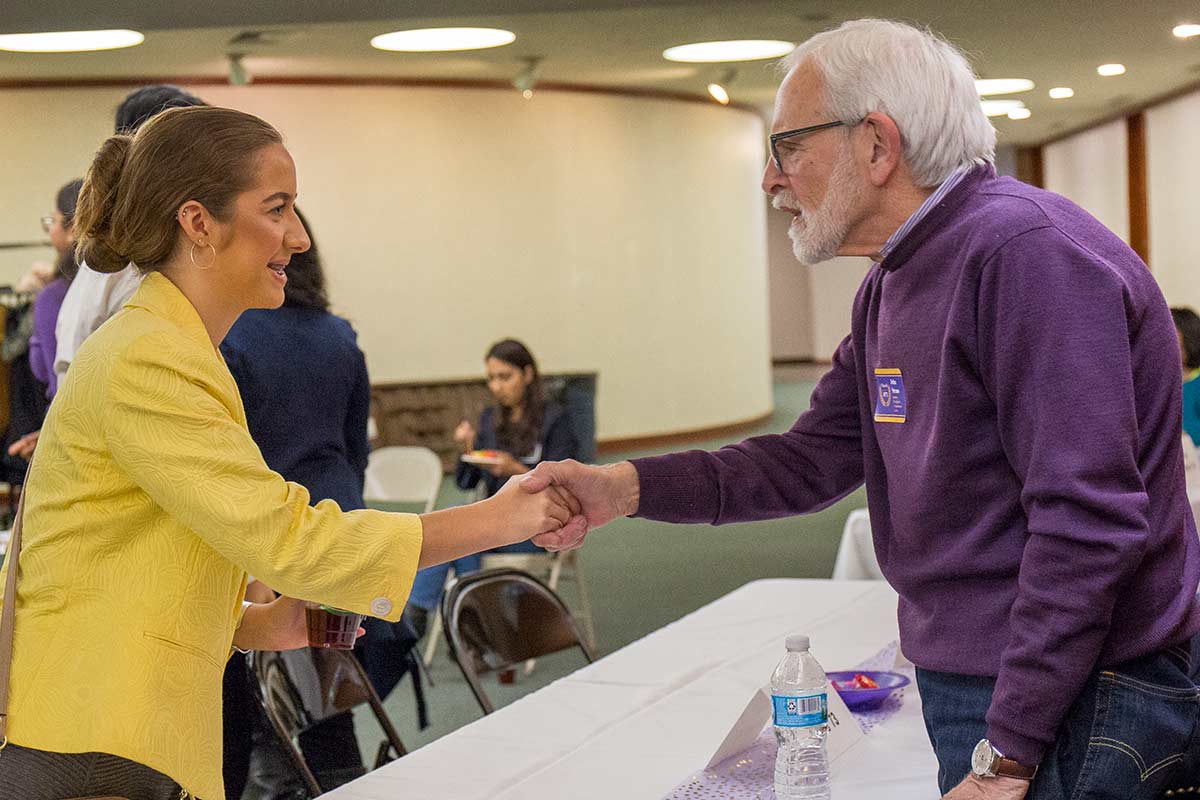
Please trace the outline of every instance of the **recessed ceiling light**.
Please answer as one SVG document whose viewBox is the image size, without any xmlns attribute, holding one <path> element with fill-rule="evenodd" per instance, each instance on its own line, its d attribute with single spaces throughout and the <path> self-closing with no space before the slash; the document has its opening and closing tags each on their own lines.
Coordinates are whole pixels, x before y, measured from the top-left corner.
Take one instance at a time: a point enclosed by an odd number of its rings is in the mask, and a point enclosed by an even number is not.
<svg viewBox="0 0 1200 800">
<path fill-rule="evenodd" d="M 1074 96 L 1074 90 L 1069 87 L 1056 87 L 1050 89 L 1048 93 L 1050 98 L 1055 99 L 1067 99 Z"/>
<path fill-rule="evenodd" d="M 1031 117 L 1031 111 L 1027 108 L 1016 108 L 1007 113 L 1008 118 L 1014 120 L 1023 120 Z"/>
<path fill-rule="evenodd" d="M 672 61 L 690 63 L 710 63 L 744 61 L 776 58 L 790 53 L 796 47 L 794 43 L 775 40 L 734 40 L 686 44 L 669 48 L 663 51 L 663 58 Z"/>
<path fill-rule="evenodd" d="M 371 39 L 370 44 L 377 49 L 402 52 L 439 52 L 484 49 L 511 44 L 516 38 L 515 34 L 506 30 L 487 28 L 429 28 L 398 31 L 380 35 Z"/>
<path fill-rule="evenodd" d="M 144 35 L 136 31 L 119 29 L 113 30 L 74 31 L 0 35 L 0 50 L 33 53 L 79 52 L 107 50 L 136 46 L 144 41 Z"/>
<path fill-rule="evenodd" d="M 1024 103 L 1020 100 L 1008 99 L 1001 100 L 981 100 L 981 106 L 986 116 L 991 117 L 1002 116 L 1008 114 L 1013 111 L 1024 107 Z"/>
<path fill-rule="evenodd" d="M 1104 64 L 1097 67 L 1097 73 L 1102 76 L 1107 77 L 1118 76 L 1123 74 L 1127 71 L 1124 65 L 1115 63 Z"/>
<path fill-rule="evenodd" d="M 1175 26 L 1172 31 L 1174 36 L 1185 39 L 1200 35 L 1200 24 L 1186 23 Z"/>
<path fill-rule="evenodd" d="M 707 87 L 707 91 L 712 98 L 722 105 L 729 105 L 730 99 L 727 91 L 720 83 L 710 83 Z"/>
<path fill-rule="evenodd" d="M 1018 78 L 1000 78 L 996 79 L 976 79 L 975 84 L 977 93 L 982 96 L 986 96 L 1017 93 L 1032 90 L 1035 86 L 1034 82 L 1028 79 Z"/>
</svg>

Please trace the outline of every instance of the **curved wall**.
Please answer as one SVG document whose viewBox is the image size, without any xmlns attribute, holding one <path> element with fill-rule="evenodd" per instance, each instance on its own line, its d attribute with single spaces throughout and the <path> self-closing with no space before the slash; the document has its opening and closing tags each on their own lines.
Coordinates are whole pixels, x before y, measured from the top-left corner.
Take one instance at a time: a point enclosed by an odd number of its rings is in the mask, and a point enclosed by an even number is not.
<svg viewBox="0 0 1200 800">
<path fill-rule="evenodd" d="M 248 87 L 198 86 L 191 89 L 210 102 L 258 113 L 281 129 L 298 165 L 300 205 L 308 215 L 325 260 L 336 310 L 355 323 L 375 383 L 479 375 L 483 352 L 492 341 L 509 335 L 525 339 L 547 371 L 599 371 L 598 434 L 605 438 L 630 437 L 721 425 L 762 415 L 771 409 L 764 205 L 758 184 L 764 157 L 762 121 L 751 112 L 672 100 L 565 91 L 541 92 L 527 102 L 515 92 L 475 88 L 257 85 Z M 110 131 L 112 112 L 126 88 L 0 90 L 0 142 L 9 179 L 0 183 L 0 242 L 40 238 L 36 219 L 48 210 L 56 187 L 84 169 L 95 146 Z M 11 281 L 36 253 L 0 251 L 0 280 Z"/>
</svg>

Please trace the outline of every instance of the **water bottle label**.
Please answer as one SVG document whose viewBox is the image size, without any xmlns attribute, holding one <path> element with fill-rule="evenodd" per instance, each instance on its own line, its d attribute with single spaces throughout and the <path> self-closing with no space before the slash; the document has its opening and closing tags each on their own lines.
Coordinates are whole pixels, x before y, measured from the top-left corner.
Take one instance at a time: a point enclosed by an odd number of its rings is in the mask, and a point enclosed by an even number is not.
<svg viewBox="0 0 1200 800">
<path fill-rule="evenodd" d="M 785 696 L 773 695 L 774 725 L 778 727 L 791 727 L 796 728 L 817 726 L 826 724 L 828 720 L 827 700 L 825 693 L 804 696 Z"/>
</svg>

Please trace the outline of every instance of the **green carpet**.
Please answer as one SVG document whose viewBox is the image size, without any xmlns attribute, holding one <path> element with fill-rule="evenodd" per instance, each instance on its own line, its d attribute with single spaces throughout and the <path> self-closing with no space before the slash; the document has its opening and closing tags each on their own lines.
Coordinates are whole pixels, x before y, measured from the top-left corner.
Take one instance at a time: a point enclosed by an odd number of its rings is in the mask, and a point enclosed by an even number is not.
<svg viewBox="0 0 1200 800">
<path fill-rule="evenodd" d="M 723 526 L 676 526 L 635 519 L 621 519 L 591 534 L 579 555 L 591 598 L 600 656 L 612 652 L 755 579 L 771 577 L 828 577 L 831 573 L 843 524 L 850 510 L 865 506 L 865 492 L 861 489 L 822 512 L 798 518 Z M 481 717 L 480 709 L 443 643 L 430 670 L 436 685 L 427 689 L 431 726 L 418 732 L 412 690 L 407 679 L 384 703 L 410 751 Z M 485 690 L 498 708 L 580 667 L 585 661 L 575 652 L 567 652 L 540 661 L 532 675 L 519 675 L 515 685 L 499 685 L 494 676 L 485 680 Z M 808 405 L 813 382 L 776 383 L 774 389 L 775 411 L 769 421 L 753 434 L 785 431 Z M 365 753 L 373 753 L 381 735 L 368 711 L 357 715 L 360 744 Z M 439 498 L 439 508 L 467 502 L 467 497 L 448 479 Z M 558 588 L 568 606 L 575 607 L 575 582 L 565 579 Z M 609 454 L 604 462 L 670 451 L 660 450 Z M 728 442 L 716 440 L 691 445 L 712 450 Z"/>
</svg>

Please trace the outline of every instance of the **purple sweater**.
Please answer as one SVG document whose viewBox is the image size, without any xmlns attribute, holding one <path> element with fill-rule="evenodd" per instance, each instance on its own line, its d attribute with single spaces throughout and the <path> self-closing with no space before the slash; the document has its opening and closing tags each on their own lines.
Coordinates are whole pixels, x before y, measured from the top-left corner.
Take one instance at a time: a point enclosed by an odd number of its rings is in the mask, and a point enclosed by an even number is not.
<svg viewBox="0 0 1200 800">
<path fill-rule="evenodd" d="M 65 278 L 59 277 L 47 284 L 36 297 L 34 307 L 34 329 L 30 339 L 30 367 L 35 377 L 47 386 L 47 397 L 53 399 L 57 390 L 57 375 L 54 369 L 57 346 L 56 325 L 60 310 L 70 284 Z"/>
<path fill-rule="evenodd" d="M 711 453 L 693 451 L 634 461 L 642 485 L 638 515 L 656 520 L 718 524 L 781 517 L 821 509 L 866 482 L 875 548 L 882 571 L 899 594 L 899 622 L 905 654 L 921 668 L 997 677 L 987 735 L 1006 756 L 1037 764 L 1091 672 L 1181 642 L 1200 630 L 1200 546 L 1186 494 L 1181 445 L 1181 373 L 1176 336 L 1167 306 L 1149 270 L 1122 241 L 1070 201 L 979 167 L 934 208 L 865 279 L 854 302 L 851 335 L 837 348 L 831 370 L 814 389 L 810 408 L 787 433 L 756 437 Z"/>
</svg>

